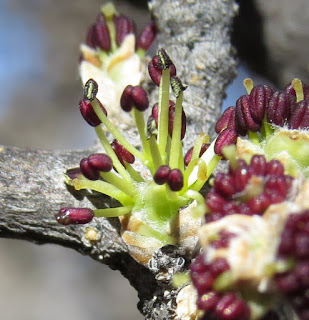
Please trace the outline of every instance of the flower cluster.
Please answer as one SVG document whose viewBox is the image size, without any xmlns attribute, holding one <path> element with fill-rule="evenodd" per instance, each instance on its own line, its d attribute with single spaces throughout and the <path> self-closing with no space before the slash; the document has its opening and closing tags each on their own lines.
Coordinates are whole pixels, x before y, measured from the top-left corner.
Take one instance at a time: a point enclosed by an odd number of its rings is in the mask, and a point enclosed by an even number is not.
<svg viewBox="0 0 309 320">
<path fill-rule="evenodd" d="M 197 307 L 203 311 L 203 319 L 223 320 L 250 319 L 278 319 L 283 304 L 287 319 L 293 318 L 303 320 L 308 319 L 309 261 L 309 234 L 308 230 L 309 214 L 308 162 L 309 150 L 308 119 L 309 91 L 308 86 L 296 78 L 286 87 L 285 91 L 276 91 L 265 85 L 254 86 L 248 78 L 244 83 L 249 93 L 237 99 L 236 107 L 228 107 L 215 125 L 218 136 L 214 150 L 230 162 L 228 172 L 218 172 L 212 181 L 213 186 L 205 197 L 206 205 L 205 224 L 198 230 L 202 251 L 191 264 L 190 275 L 197 292 Z M 220 149 L 220 145 L 226 141 L 237 146 Z M 214 272 L 219 264 L 219 272 Z"/>
<path fill-rule="evenodd" d="M 129 84 L 124 89 L 120 97 L 120 106 L 123 112 L 132 117 L 140 137 L 142 149 L 138 149 L 129 143 L 120 131 L 109 119 L 109 112 L 98 97 L 99 87 L 95 79 L 90 79 L 85 83 L 83 99 L 79 103 L 80 112 L 88 124 L 94 128 L 105 152 L 93 154 L 81 160 L 79 168 L 67 170 L 66 182 L 77 190 L 84 189 L 93 190 L 114 198 L 120 203 L 120 207 L 90 210 L 82 207 L 78 216 L 78 208 L 62 208 L 55 218 L 62 224 L 89 222 L 94 217 L 119 217 L 122 225 L 122 236 L 129 248 L 131 255 L 140 262 L 146 264 L 156 249 L 168 244 L 184 246 L 189 254 L 194 251 L 197 241 L 197 230 L 201 223 L 201 217 L 206 211 L 204 198 L 199 192 L 222 157 L 214 153 L 214 143 L 209 144 L 209 136 L 205 134 L 199 135 L 193 148 L 184 156 L 182 144 L 186 131 L 186 116 L 182 106 L 183 94 L 186 87 L 176 75 L 176 67 L 164 49 L 160 49 L 150 62 L 148 68 L 150 77 L 159 88 L 159 100 L 152 108 L 151 113 L 147 118 L 143 115 L 149 107 L 148 95 L 142 86 Z M 108 141 L 106 130 L 113 136 L 114 140 Z M 135 163 L 141 163 L 145 168 L 137 167 Z M 189 206 L 190 210 L 183 209 Z M 202 155 L 206 160 L 201 159 Z"/>
<path fill-rule="evenodd" d="M 108 3 L 102 7 L 101 11 L 96 20 L 89 28 L 86 37 L 86 43 L 81 45 L 80 74 L 84 85 L 91 77 L 97 82 L 99 89 L 97 96 L 108 112 L 111 120 L 121 117 L 122 125 L 124 128 L 132 124 L 131 118 L 120 112 L 119 100 L 123 90 L 128 84 L 137 85 L 141 82 L 143 70 L 142 60 L 147 50 L 153 42 L 157 33 L 157 28 L 154 22 L 150 22 L 137 38 L 135 24 L 132 19 L 122 14 L 119 14 L 112 3 Z"/>
<path fill-rule="evenodd" d="M 218 121 L 216 127 L 216 131 L 219 135 L 216 144 L 215 149 L 218 154 L 223 155 L 220 146 L 223 142 L 237 145 L 238 155 L 242 158 L 249 160 L 253 154 L 264 154 L 267 159 L 277 159 L 283 162 L 287 171 L 294 176 L 301 172 L 308 176 L 309 158 L 309 144 L 307 132 L 309 128 L 309 85 L 302 83 L 299 79 L 295 79 L 282 91 L 275 90 L 264 84 L 253 86 L 251 79 L 245 79 L 244 84 L 249 94 L 241 96 L 237 101 L 235 106 L 227 108 Z M 244 138 L 247 134 L 248 140 Z"/>
</svg>

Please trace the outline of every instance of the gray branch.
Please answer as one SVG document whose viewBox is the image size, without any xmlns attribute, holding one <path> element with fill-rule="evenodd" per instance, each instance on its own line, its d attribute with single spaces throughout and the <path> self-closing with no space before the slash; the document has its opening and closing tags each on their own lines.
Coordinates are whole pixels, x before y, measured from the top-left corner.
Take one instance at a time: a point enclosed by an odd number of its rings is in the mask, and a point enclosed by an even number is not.
<svg viewBox="0 0 309 320">
<path fill-rule="evenodd" d="M 39 243 L 56 243 L 76 250 L 121 271 L 138 291 L 140 299 L 139 308 L 147 319 L 172 319 L 176 292 L 171 289 L 170 282 L 163 284 L 155 278 L 155 273 L 160 271 L 160 267 L 154 273 L 135 262 L 128 254 L 126 246 L 119 235 L 119 224 L 117 219 L 95 219 L 86 226 L 61 226 L 54 220 L 54 214 L 63 206 L 90 207 L 100 207 L 112 203 L 110 199 L 85 192 L 76 193 L 65 185 L 63 175 L 66 169 L 78 166 L 80 159 L 91 154 L 94 150 L 60 152 L 31 150 L 12 147 L 0 147 L 0 237 L 25 239 Z M 188 144 L 192 144 L 199 132 L 209 130 L 219 114 L 225 87 L 233 78 L 236 73 L 236 65 L 230 42 L 231 23 L 236 11 L 235 3 L 231 0 L 227 1 L 210 0 L 193 1 L 153 0 L 150 6 L 160 28 L 159 45 L 167 50 L 176 63 L 180 77 L 189 87 L 185 93 L 185 106 L 188 116 Z M 171 270 L 175 270 L 174 264 L 178 263 L 177 251 L 169 249 L 160 253 L 153 259 L 160 259 L 162 269 L 166 263 Z M 85 235 L 90 226 L 96 235 L 96 240 L 91 240 Z M 171 293 L 166 296 L 166 290 Z"/>
</svg>

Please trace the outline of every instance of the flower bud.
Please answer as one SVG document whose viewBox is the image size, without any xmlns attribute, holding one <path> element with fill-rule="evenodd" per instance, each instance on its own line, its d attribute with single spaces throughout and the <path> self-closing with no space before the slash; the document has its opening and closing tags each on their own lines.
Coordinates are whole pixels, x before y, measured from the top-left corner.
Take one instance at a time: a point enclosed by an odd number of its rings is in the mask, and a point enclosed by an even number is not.
<svg viewBox="0 0 309 320">
<path fill-rule="evenodd" d="M 115 16 L 113 17 L 116 30 L 116 42 L 118 46 L 120 46 L 127 35 L 131 33 L 135 34 L 135 25 L 133 20 L 123 15 L 118 15 L 120 16 Z"/>
<path fill-rule="evenodd" d="M 137 42 L 137 47 L 146 51 L 150 47 L 154 40 L 157 34 L 157 27 L 155 23 L 154 22 L 150 22 L 145 28 L 142 32 Z"/>
<path fill-rule="evenodd" d="M 231 106 L 224 111 L 218 120 L 216 124 L 215 129 L 216 133 L 218 134 L 224 130 L 226 128 L 230 126 L 234 123 L 234 127 L 231 129 L 235 129 L 235 107 Z"/>
<path fill-rule="evenodd" d="M 161 185 L 162 185 L 167 182 L 169 174 L 171 171 L 170 167 L 167 165 L 163 165 L 159 167 L 153 177 L 154 180 L 156 184 Z"/>
<path fill-rule="evenodd" d="M 171 191 L 179 191 L 182 189 L 183 185 L 183 176 L 182 172 L 178 169 L 172 169 L 169 174 L 168 176 L 168 180 L 167 182 Z"/>
<path fill-rule="evenodd" d="M 126 162 L 131 164 L 134 163 L 135 159 L 134 155 L 132 154 L 116 140 L 113 140 L 112 144 L 111 145 L 120 162 L 124 165 L 125 161 Z"/>
<path fill-rule="evenodd" d="M 267 118 L 268 122 L 273 123 L 282 127 L 289 118 L 296 105 L 296 98 L 293 96 L 281 91 L 276 91 L 272 96 L 268 104 L 267 114 Z"/>
<path fill-rule="evenodd" d="M 80 162 L 80 168 L 82 173 L 87 179 L 92 180 L 97 180 L 100 178 L 100 174 L 99 171 L 90 165 L 88 158 L 83 158 Z"/>
<path fill-rule="evenodd" d="M 265 114 L 266 108 L 271 97 L 273 93 L 273 92 L 272 88 L 265 84 L 260 84 L 262 85 L 255 86 L 251 91 L 249 97 L 249 103 L 250 113 L 253 119 L 256 123 L 261 124 Z"/>
<path fill-rule="evenodd" d="M 215 143 L 214 150 L 216 154 L 222 157 L 223 155 L 222 151 L 224 147 L 229 146 L 227 145 L 235 144 L 237 139 L 237 133 L 235 130 L 228 128 L 226 128 L 220 133 Z"/>
<path fill-rule="evenodd" d="M 303 100 L 299 102 L 298 102 L 293 110 L 293 111 L 290 117 L 288 124 L 289 129 L 308 129 L 309 127 L 309 100 Z"/>
<path fill-rule="evenodd" d="M 91 167 L 96 170 L 106 172 L 112 171 L 111 170 L 113 166 L 111 158 L 106 154 L 100 153 L 96 153 L 91 155 L 88 157 L 88 162 Z"/>
<path fill-rule="evenodd" d="M 170 105 L 169 110 L 169 121 L 168 128 L 169 136 L 172 137 L 174 121 L 175 113 L 175 105 Z M 184 110 L 182 110 L 182 121 L 181 126 L 182 124 L 181 131 L 181 139 L 182 141 L 184 137 L 186 132 L 186 116 Z"/>
<path fill-rule="evenodd" d="M 64 207 L 59 210 L 59 211 L 55 216 L 57 222 L 63 225 L 76 224 L 85 224 L 89 222 L 93 219 L 94 215 L 94 211 L 88 208 L 82 208 Z"/>
<path fill-rule="evenodd" d="M 251 115 L 249 99 L 249 95 L 243 95 L 238 99 L 236 103 L 235 116 L 236 128 L 237 132 L 241 135 L 245 135 L 248 131 L 249 130 L 253 132 L 257 132 L 259 130 L 261 125 L 255 122 Z"/>
<path fill-rule="evenodd" d="M 121 107 L 125 112 L 129 112 L 132 110 L 133 106 L 133 102 L 131 93 L 133 88 L 133 86 L 131 85 L 127 85 L 129 86 L 126 86 L 121 96 L 120 103 Z"/>
<path fill-rule="evenodd" d="M 149 104 L 147 93 L 143 87 L 138 85 L 138 86 L 133 87 L 131 91 L 131 97 L 133 102 L 134 108 L 135 106 L 137 110 L 141 111 L 141 112 L 146 110 L 148 108 Z"/>
<path fill-rule="evenodd" d="M 96 114 L 93 108 L 90 100 L 86 99 L 82 99 L 79 103 L 79 105 L 80 111 L 83 117 L 87 122 L 90 125 L 94 127 L 95 127 L 101 124 L 101 121 Z M 99 105 L 102 110 L 107 117 L 107 111 L 98 99 L 96 99 L 96 101 Z"/>
</svg>

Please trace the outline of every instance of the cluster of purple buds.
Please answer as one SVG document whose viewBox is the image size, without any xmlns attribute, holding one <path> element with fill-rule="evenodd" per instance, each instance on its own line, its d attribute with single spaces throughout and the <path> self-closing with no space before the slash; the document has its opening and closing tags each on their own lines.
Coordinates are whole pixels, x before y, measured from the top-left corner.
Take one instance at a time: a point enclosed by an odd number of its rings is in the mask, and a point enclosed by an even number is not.
<svg viewBox="0 0 309 320">
<path fill-rule="evenodd" d="M 86 44 L 90 47 L 96 49 L 100 49 L 107 52 L 112 49 L 112 41 L 113 41 L 107 21 L 111 17 L 107 17 L 101 12 L 97 17 L 96 21 L 89 27 L 86 38 Z M 113 14 L 112 19 L 112 23 L 114 24 L 115 32 L 115 41 L 117 46 L 121 46 L 122 43 L 127 35 L 132 34 L 136 35 L 136 29 L 135 22 L 130 18 L 124 15 Z M 156 36 L 157 32 L 157 27 L 153 21 L 146 26 L 139 36 L 136 42 L 136 49 L 140 49 L 146 51 L 150 47 L 154 40 Z"/>
<path fill-rule="evenodd" d="M 251 164 L 247 164 L 244 160 L 238 160 L 236 168 L 230 167 L 228 173 L 219 172 L 214 179 L 214 186 L 209 192 L 206 197 L 206 204 L 209 210 L 205 217 L 207 222 L 215 221 L 227 215 L 234 214 L 239 214 L 252 215 L 257 214 L 261 215 L 270 205 L 284 201 L 287 197 L 291 188 L 293 179 L 290 175 L 285 175 L 283 165 L 277 160 L 266 161 L 265 157 L 261 155 L 254 155 L 251 160 Z"/>
<path fill-rule="evenodd" d="M 179 191 L 182 189 L 183 185 L 183 176 L 182 172 L 178 169 L 172 169 L 167 165 L 161 165 L 157 170 L 153 177 L 154 181 L 159 185 L 163 185 L 163 184 L 167 183 L 171 191 Z"/>
<path fill-rule="evenodd" d="M 245 83 L 248 93 L 242 96 L 237 100 L 236 105 L 230 107 L 225 110 L 217 122 L 215 129 L 218 136 L 215 147 L 215 152 L 222 157 L 222 150 L 225 146 L 236 143 L 237 137 L 259 132 L 263 135 L 265 130 L 264 127 L 273 125 L 282 127 L 285 126 L 289 129 L 296 129 L 300 130 L 309 128 L 309 86 L 296 78 L 282 91 L 275 90 L 265 84 L 258 85 L 254 87 L 249 79 Z"/>
<path fill-rule="evenodd" d="M 286 298 L 291 304 L 301 320 L 309 320 L 309 299 L 308 295 L 309 285 L 309 211 L 307 210 L 302 212 L 290 214 L 287 220 L 283 231 L 281 235 L 281 241 L 278 250 L 278 258 L 292 261 L 293 267 L 283 273 L 277 273 L 275 276 L 275 281 L 277 288 Z"/>
<path fill-rule="evenodd" d="M 241 296 L 234 292 L 222 292 L 218 290 L 216 280 L 219 279 L 222 274 L 230 269 L 230 266 L 225 258 L 217 258 L 208 263 L 205 261 L 205 257 L 203 253 L 201 253 L 190 266 L 190 276 L 198 294 L 197 305 L 199 309 L 204 311 L 204 315 L 202 319 L 223 320 L 250 320 L 250 310 L 246 302 L 241 297 Z"/>
</svg>

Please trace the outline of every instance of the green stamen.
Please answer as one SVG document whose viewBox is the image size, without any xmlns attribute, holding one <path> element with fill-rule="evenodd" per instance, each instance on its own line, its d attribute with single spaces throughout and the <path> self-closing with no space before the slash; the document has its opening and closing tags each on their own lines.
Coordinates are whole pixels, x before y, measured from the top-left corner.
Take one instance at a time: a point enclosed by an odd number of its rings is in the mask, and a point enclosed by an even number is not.
<svg viewBox="0 0 309 320">
<path fill-rule="evenodd" d="M 158 144 L 160 153 L 162 157 L 164 156 L 166 149 L 167 140 L 168 136 L 168 124 L 169 102 L 169 97 L 170 75 L 170 71 L 169 69 L 166 69 L 162 70 L 162 75 L 160 83 L 159 94 L 159 104 L 158 127 Z"/>
<path fill-rule="evenodd" d="M 95 217 L 117 217 L 130 213 L 132 209 L 132 206 L 127 206 L 123 207 L 110 208 L 102 209 L 98 209 L 94 210 Z"/>
<path fill-rule="evenodd" d="M 170 157 L 169 162 L 171 169 L 177 168 L 178 166 L 179 159 L 179 155 L 181 144 L 181 140 L 182 118 L 182 110 L 183 92 L 181 91 L 178 98 L 176 99 L 175 112 L 174 119 L 172 136 L 171 141 Z"/>
</svg>

